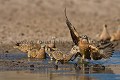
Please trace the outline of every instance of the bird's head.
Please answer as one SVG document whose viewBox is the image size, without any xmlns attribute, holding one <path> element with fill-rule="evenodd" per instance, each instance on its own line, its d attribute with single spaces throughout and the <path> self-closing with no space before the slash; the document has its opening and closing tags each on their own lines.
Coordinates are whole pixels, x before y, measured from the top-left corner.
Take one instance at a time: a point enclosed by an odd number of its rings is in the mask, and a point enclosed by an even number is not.
<svg viewBox="0 0 120 80">
<path fill-rule="evenodd" d="M 16 43 L 14 47 L 13 45 L 14 48 L 19 48 L 20 47 L 20 43 Z"/>
<path fill-rule="evenodd" d="M 86 35 L 82 35 L 81 37 L 80 35 L 80 42 L 83 43 L 89 43 L 88 38 Z"/>
</svg>

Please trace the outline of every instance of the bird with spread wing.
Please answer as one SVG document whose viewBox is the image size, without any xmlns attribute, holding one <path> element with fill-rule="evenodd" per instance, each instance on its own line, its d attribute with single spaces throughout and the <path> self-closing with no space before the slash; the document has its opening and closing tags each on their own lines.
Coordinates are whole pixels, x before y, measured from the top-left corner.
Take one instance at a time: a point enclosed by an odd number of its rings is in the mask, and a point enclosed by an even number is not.
<svg viewBox="0 0 120 80">
<path fill-rule="evenodd" d="M 65 9 L 65 13 L 67 28 L 68 26 L 71 35 L 72 41 L 73 39 L 74 44 L 78 46 L 80 50 L 81 60 L 83 61 L 85 59 L 90 59 L 97 60 L 109 58 L 112 56 L 112 52 L 114 51 L 113 48 L 113 44 L 110 42 L 105 42 L 93 40 L 87 36 L 85 35 L 79 35 L 77 31 L 73 25 L 71 23 L 67 17 L 66 12 L 66 7 Z"/>
</svg>

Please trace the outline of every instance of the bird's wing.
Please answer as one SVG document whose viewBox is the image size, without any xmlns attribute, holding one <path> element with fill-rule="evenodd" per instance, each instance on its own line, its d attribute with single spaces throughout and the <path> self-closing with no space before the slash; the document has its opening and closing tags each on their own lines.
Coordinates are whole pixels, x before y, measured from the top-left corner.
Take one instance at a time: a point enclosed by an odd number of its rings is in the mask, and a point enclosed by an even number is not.
<svg viewBox="0 0 120 80">
<path fill-rule="evenodd" d="M 100 53 L 103 59 L 104 58 L 107 59 L 105 58 L 110 58 L 111 57 L 113 52 L 114 52 L 114 48 L 115 46 L 112 42 L 108 41 L 109 42 L 101 43 L 100 42 L 99 51 L 100 49 Z"/>
<path fill-rule="evenodd" d="M 57 60 L 63 60 L 63 53 L 60 51 L 53 51 L 52 53 L 53 57 Z"/>
<path fill-rule="evenodd" d="M 66 7 L 65 10 L 66 23 L 70 31 L 70 32 L 72 39 L 76 46 L 78 43 L 79 39 L 79 35 L 75 28 L 71 23 L 67 17 L 66 12 Z"/>
<path fill-rule="evenodd" d="M 92 52 L 93 56 L 94 58 L 95 56 L 94 55 L 97 55 L 96 58 L 95 58 L 96 60 L 104 58 L 105 59 L 110 58 L 111 57 L 114 50 L 114 46 L 113 43 L 109 42 L 98 42 L 96 43 L 97 45 L 98 46 L 94 45 L 90 45 L 95 47 L 99 50 L 95 50 L 95 48 Z M 94 42 L 94 44 L 95 44 L 95 43 Z"/>
</svg>

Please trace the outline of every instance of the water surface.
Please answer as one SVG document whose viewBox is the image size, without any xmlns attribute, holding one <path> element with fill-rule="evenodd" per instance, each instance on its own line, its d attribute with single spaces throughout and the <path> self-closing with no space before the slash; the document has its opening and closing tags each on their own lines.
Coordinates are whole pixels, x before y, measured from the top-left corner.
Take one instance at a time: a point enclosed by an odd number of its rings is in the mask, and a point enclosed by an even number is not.
<svg viewBox="0 0 120 80">
<path fill-rule="evenodd" d="M 48 60 L 50 59 L 45 60 L 35 59 L 29 59 L 26 54 L 0 54 L 0 79 L 3 80 L 120 80 L 120 52 L 118 51 L 119 52 L 115 52 L 111 58 L 106 60 L 90 61 L 90 65 L 89 66 L 85 64 L 76 65 L 72 63 L 60 64 L 57 67 L 54 62 L 50 61 Z"/>
</svg>

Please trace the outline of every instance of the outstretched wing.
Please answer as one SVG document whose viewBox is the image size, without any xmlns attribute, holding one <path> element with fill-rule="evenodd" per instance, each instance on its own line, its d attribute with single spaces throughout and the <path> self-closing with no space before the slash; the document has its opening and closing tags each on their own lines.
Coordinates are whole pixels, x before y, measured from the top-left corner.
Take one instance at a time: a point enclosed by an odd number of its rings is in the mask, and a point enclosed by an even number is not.
<svg viewBox="0 0 120 80">
<path fill-rule="evenodd" d="M 73 41 L 75 44 L 76 46 L 78 43 L 79 39 L 79 35 L 75 28 L 68 19 L 66 13 L 66 7 L 65 10 L 66 23 L 70 31 L 71 36 Z"/>
<path fill-rule="evenodd" d="M 100 53 L 103 59 L 104 58 L 107 59 L 105 58 L 110 58 L 111 57 L 113 52 L 114 52 L 114 44 L 109 41 L 105 42 L 100 43 L 102 42 L 100 42 L 99 47 Z"/>
<path fill-rule="evenodd" d="M 91 50 L 91 53 L 92 57 L 91 55 L 92 59 L 97 60 L 102 59 L 102 58 L 106 59 L 111 57 L 114 50 L 114 46 L 113 43 L 109 42 L 96 42 L 97 45 L 95 46 L 96 45 L 91 45 L 97 48 L 99 50 L 93 50 L 95 49 Z M 95 43 L 94 42 L 94 44 L 95 44 Z"/>
</svg>

